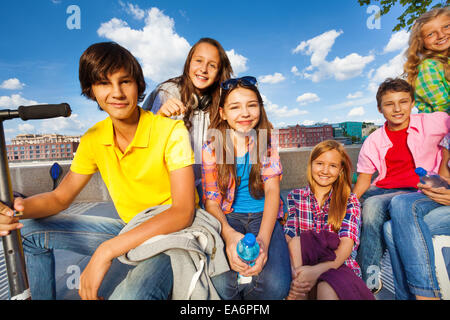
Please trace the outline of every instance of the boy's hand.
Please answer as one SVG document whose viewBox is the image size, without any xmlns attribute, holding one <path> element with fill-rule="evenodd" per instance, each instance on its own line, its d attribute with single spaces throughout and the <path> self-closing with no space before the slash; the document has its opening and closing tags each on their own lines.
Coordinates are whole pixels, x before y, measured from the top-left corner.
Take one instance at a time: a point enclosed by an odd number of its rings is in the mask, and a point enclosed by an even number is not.
<svg viewBox="0 0 450 320">
<path fill-rule="evenodd" d="M 98 297 L 98 291 L 101 284 L 103 280 L 105 275 L 109 269 L 111 265 L 112 261 L 107 250 L 104 245 L 100 245 L 97 249 L 84 270 L 80 277 L 80 285 L 79 294 L 82 300 L 103 300 L 103 297 Z"/>
<path fill-rule="evenodd" d="M 167 117 L 175 116 L 180 115 L 185 113 L 186 109 L 186 108 L 183 103 L 179 100 L 175 98 L 171 98 L 164 103 L 158 111 L 157 114 L 160 115 Z"/>
<path fill-rule="evenodd" d="M 19 223 L 19 217 L 15 216 L 15 211 L 10 208 L 4 204 L 0 202 L 0 236 L 4 236 L 9 235 L 10 231 L 22 228 L 23 224 Z M 14 202 L 14 206 L 16 211 L 20 212 L 24 210 L 23 202 L 23 198 L 16 198 Z"/>
<path fill-rule="evenodd" d="M 450 205 L 450 189 L 447 189 L 443 187 L 435 188 L 433 188 L 427 185 L 419 183 L 417 186 L 424 194 L 434 201 L 438 203 L 446 206 Z"/>
</svg>

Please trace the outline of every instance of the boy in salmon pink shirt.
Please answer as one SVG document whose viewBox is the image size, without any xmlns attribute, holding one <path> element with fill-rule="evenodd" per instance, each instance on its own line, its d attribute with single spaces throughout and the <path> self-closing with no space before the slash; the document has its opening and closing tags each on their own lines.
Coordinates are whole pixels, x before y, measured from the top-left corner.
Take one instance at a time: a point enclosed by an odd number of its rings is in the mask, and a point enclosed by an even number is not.
<svg viewBox="0 0 450 320">
<path fill-rule="evenodd" d="M 449 116 L 444 112 L 410 114 L 414 104 L 414 90 L 405 80 L 388 78 L 380 86 L 377 93 L 377 107 L 386 120 L 385 125 L 371 134 L 364 143 L 360 151 L 357 166 L 358 178 L 353 190 L 362 203 L 362 220 L 361 241 L 357 257 L 357 261 L 361 268 L 363 279 L 370 289 L 381 289 L 380 274 L 380 262 L 386 247 L 383 237 L 383 225 L 390 217 L 388 209 L 391 199 L 398 194 L 417 191 L 417 186 L 419 178 L 414 171 L 416 167 L 422 167 L 426 170 L 437 172 L 442 158 L 439 143 L 448 132 L 449 122 Z M 372 179 L 377 171 L 378 177 Z"/>
</svg>

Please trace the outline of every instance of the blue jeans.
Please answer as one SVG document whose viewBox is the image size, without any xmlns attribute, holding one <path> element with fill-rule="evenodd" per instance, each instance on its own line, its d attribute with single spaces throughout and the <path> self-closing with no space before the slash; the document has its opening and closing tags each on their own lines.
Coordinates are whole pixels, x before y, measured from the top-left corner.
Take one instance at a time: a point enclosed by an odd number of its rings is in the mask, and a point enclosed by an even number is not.
<svg viewBox="0 0 450 320">
<path fill-rule="evenodd" d="M 390 218 L 389 213 L 389 205 L 392 198 L 397 195 L 404 193 L 417 191 L 413 188 L 389 189 L 379 188 L 375 186 L 371 186 L 363 195 L 360 200 L 362 205 L 362 218 L 360 242 L 356 259 L 361 268 L 362 273 L 362 277 L 367 286 L 371 289 L 378 286 L 379 274 L 381 259 L 386 248 L 386 245 L 383 238 L 383 224 Z M 373 276 L 375 274 L 375 280 Z"/>
<path fill-rule="evenodd" d="M 391 221 L 386 222 L 384 226 L 384 235 L 389 252 L 394 276 L 395 292 L 396 299 L 406 300 L 415 299 L 415 295 L 427 297 L 439 297 L 439 286 L 435 275 L 434 252 L 432 240 L 433 235 L 450 235 L 450 207 L 435 202 L 422 193 L 417 192 L 412 194 L 400 195 L 393 198 L 390 205 Z"/>
<path fill-rule="evenodd" d="M 118 235 L 125 224 L 122 220 L 103 217 L 60 214 L 40 219 L 22 220 L 24 226 L 21 231 L 32 298 L 38 300 L 55 299 L 56 294 L 54 249 L 64 249 L 84 255 L 92 255 L 100 244 Z M 170 259 L 167 255 L 161 254 L 140 263 L 129 272 L 126 277 L 114 290 L 109 299 L 139 300 L 156 299 L 167 299 L 172 289 L 173 282 L 171 268 Z"/>
<path fill-rule="evenodd" d="M 238 285 L 238 273 L 232 270 L 217 276 L 211 279 L 217 291 L 223 300 L 280 300 L 285 298 L 289 292 L 291 280 L 291 271 L 289 254 L 287 245 L 281 225 L 277 221 L 273 230 L 271 240 L 268 251 L 268 259 L 263 269 L 257 276 L 253 276 L 251 283 Z M 262 213 L 230 213 L 226 215 L 228 223 L 237 231 L 243 234 L 250 232 L 256 235 L 258 234 L 262 218 Z"/>
</svg>

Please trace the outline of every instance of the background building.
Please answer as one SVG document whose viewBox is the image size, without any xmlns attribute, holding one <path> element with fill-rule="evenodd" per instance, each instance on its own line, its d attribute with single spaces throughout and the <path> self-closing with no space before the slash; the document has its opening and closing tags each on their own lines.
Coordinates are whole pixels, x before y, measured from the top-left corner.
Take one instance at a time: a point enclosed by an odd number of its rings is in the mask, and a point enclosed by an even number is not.
<svg viewBox="0 0 450 320">
<path fill-rule="evenodd" d="M 310 146 L 314 146 L 318 143 L 325 140 L 333 139 L 333 129 L 331 125 L 325 124 L 326 125 L 304 126 L 297 125 L 295 126 L 290 126 L 286 128 L 278 128 L 278 139 L 280 148 L 296 148 Z"/>
<path fill-rule="evenodd" d="M 357 138 L 352 140 L 362 140 L 362 122 L 356 122 L 349 121 L 345 122 L 339 123 L 339 125 L 344 131 L 344 136 L 351 137 L 355 137 Z"/>
<path fill-rule="evenodd" d="M 9 162 L 37 161 L 58 160 L 72 160 L 75 152 L 76 152 L 81 136 L 67 136 L 56 134 L 46 134 L 42 135 L 36 134 L 21 134 L 12 139 L 11 140 L 11 144 L 6 146 L 7 148 L 7 158 Z"/>
</svg>

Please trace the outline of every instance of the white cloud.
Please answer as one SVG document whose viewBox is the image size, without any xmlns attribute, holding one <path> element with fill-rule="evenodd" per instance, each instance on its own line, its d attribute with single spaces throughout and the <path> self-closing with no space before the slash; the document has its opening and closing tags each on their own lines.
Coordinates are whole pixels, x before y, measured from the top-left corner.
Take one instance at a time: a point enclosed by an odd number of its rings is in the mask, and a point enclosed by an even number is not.
<svg viewBox="0 0 450 320">
<path fill-rule="evenodd" d="M 364 115 L 365 113 L 364 107 L 357 107 L 352 109 L 351 109 L 347 116 L 349 117 L 353 117 L 360 116 Z"/>
<path fill-rule="evenodd" d="M 332 61 L 327 61 L 326 58 L 335 42 L 336 38 L 342 34 L 342 31 L 330 30 L 316 37 L 300 43 L 292 52 L 297 53 L 301 52 L 312 57 L 310 59 L 311 64 L 302 72 L 305 79 L 310 79 L 314 82 L 318 82 L 324 79 L 330 78 L 334 78 L 337 80 L 345 80 L 359 76 L 362 72 L 366 65 L 374 60 L 374 55 L 362 56 L 356 53 L 351 53 L 343 58 L 337 57 Z"/>
<path fill-rule="evenodd" d="M 0 108 L 16 108 L 20 106 L 34 105 L 39 103 L 33 100 L 29 100 L 24 98 L 19 94 L 14 94 L 10 96 L 0 96 Z"/>
<path fill-rule="evenodd" d="M 298 108 L 289 108 L 286 106 L 281 107 L 278 105 L 271 102 L 266 96 L 262 95 L 261 95 L 263 99 L 264 105 L 266 111 L 269 115 L 269 119 L 276 118 L 290 118 L 307 114 L 310 113 L 306 110 L 301 110 Z"/>
<path fill-rule="evenodd" d="M 400 31 L 395 33 L 391 35 L 391 37 L 388 43 L 385 48 L 384 47 L 383 53 L 385 53 L 403 50 L 408 47 L 409 35 L 410 35 L 406 30 L 402 30 Z"/>
<path fill-rule="evenodd" d="M 121 1 L 119 1 L 119 4 L 124 8 L 127 13 L 131 14 L 134 18 L 138 20 L 142 20 L 145 16 L 145 10 L 140 9 L 138 5 L 134 5 L 130 3 L 128 3 L 126 4 Z"/>
<path fill-rule="evenodd" d="M 320 101 L 320 98 L 314 93 L 306 93 L 302 95 L 297 97 L 296 101 L 300 103 L 300 105 L 306 105 L 306 104 Z"/>
<path fill-rule="evenodd" d="M 240 54 L 236 53 L 234 49 L 230 49 L 232 50 L 226 51 L 226 53 L 230 61 L 235 76 L 236 76 L 240 73 L 244 72 L 248 70 L 247 63 L 248 59 Z"/>
<path fill-rule="evenodd" d="M 26 124 L 19 124 L 18 129 L 22 132 L 31 133 L 35 131 L 35 127 L 32 125 L 28 123 L 24 123 Z"/>
<path fill-rule="evenodd" d="M 281 82 L 285 80 L 285 77 L 280 73 L 276 72 L 276 73 L 272 75 L 268 75 L 260 76 L 258 79 L 258 81 L 262 83 L 266 83 L 275 84 Z"/>
<path fill-rule="evenodd" d="M 2 82 L 2 83 L 0 86 L 1 89 L 14 90 L 19 90 L 23 88 L 24 86 L 24 84 L 19 81 L 20 80 L 16 78 L 12 78 Z"/>
<path fill-rule="evenodd" d="M 381 66 L 374 71 L 370 73 L 368 89 L 373 93 L 377 91 L 379 84 L 387 78 L 393 78 L 401 76 L 403 73 L 403 66 L 407 58 L 404 55 L 404 51 L 403 51 L 397 55 L 386 63 Z"/>
<path fill-rule="evenodd" d="M 140 18 L 144 11 L 144 27 L 141 29 L 134 29 L 129 26 L 127 22 L 117 18 L 114 18 L 107 22 L 101 24 L 97 32 L 99 36 L 112 40 L 127 48 L 141 63 L 145 77 L 156 82 L 161 82 L 181 74 L 184 63 L 191 46 L 185 38 L 176 33 L 174 19 L 166 15 L 159 9 L 155 7 L 145 10 L 141 9 L 137 6 L 124 6 L 135 18 Z M 240 55 L 232 49 L 227 53 L 236 74 L 247 70 L 246 64 L 247 60 L 244 56 Z"/>
<path fill-rule="evenodd" d="M 302 75 L 301 74 L 296 66 L 293 66 L 291 69 L 291 71 L 294 75 L 298 76 Z"/>
<path fill-rule="evenodd" d="M 306 126 L 310 126 L 315 124 L 316 122 L 312 120 L 304 120 L 301 124 Z"/>
<path fill-rule="evenodd" d="M 152 8 L 146 12 L 145 25 L 142 29 L 138 30 L 130 28 L 126 21 L 114 18 L 107 22 L 103 23 L 97 31 L 98 35 L 114 41 L 125 47 L 133 53 L 140 61 L 143 68 L 144 76 L 156 82 L 160 82 L 181 74 L 183 65 L 190 48 L 190 46 L 186 39 L 178 35 L 174 29 L 174 20 L 164 14 L 157 8 Z"/>
<path fill-rule="evenodd" d="M 82 121 L 78 120 L 78 114 L 71 114 L 71 116 L 67 118 L 60 117 L 58 118 L 42 120 L 41 125 L 41 132 L 60 132 L 64 131 L 67 132 L 69 131 L 76 132 L 86 127 L 85 126 Z"/>
<path fill-rule="evenodd" d="M 352 94 L 353 93 L 351 93 L 347 95 L 347 99 L 352 99 L 361 98 L 363 96 L 363 92 L 359 91 L 356 92 Z"/>
</svg>

